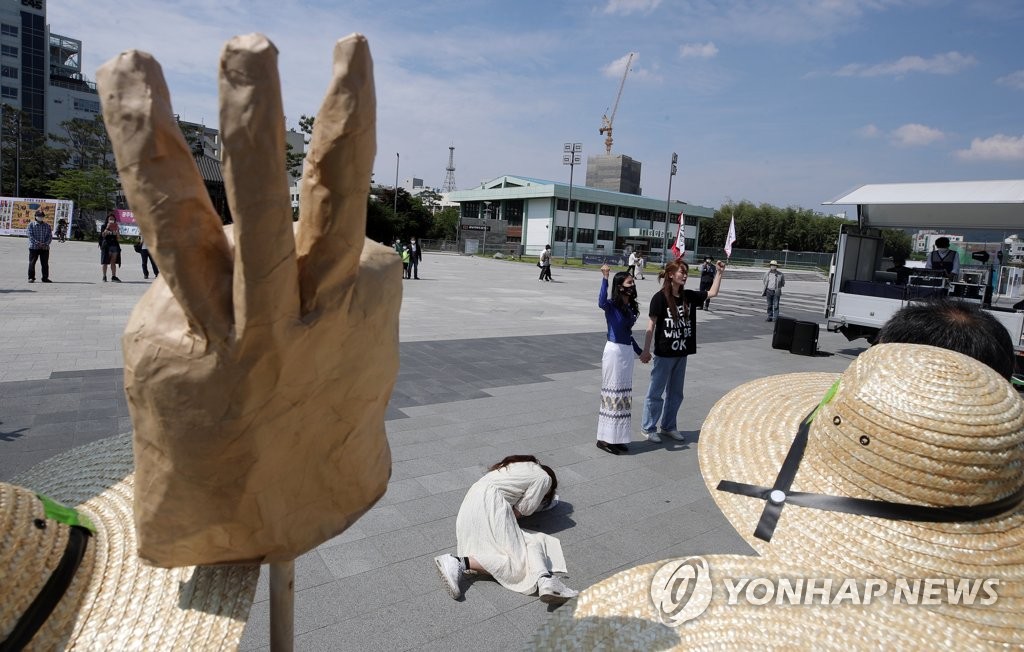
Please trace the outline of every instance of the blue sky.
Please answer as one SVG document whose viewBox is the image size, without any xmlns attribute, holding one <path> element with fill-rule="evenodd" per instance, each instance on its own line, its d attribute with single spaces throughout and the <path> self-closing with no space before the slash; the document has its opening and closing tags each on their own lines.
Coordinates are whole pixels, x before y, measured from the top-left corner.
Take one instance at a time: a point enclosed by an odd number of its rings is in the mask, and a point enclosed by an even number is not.
<svg viewBox="0 0 1024 652">
<path fill-rule="evenodd" d="M 585 155 L 604 153 L 601 116 L 612 107 L 629 52 L 636 52 L 614 121 L 614 152 L 643 161 L 643 194 L 666 196 L 671 152 L 680 155 L 679 173 L 672 181 L 672 198 L 712 207 L 731 199 L 826 210 L 819 204 L 863 183 L 1024 178 L 1024 4 L 1018 0 L 594 0 L 487 2 L 482 0 L 382 1 L 243 0 L 177 1 L 49 0 L 48 19 L 52 31 L 83 40 L 83 63 L 87 75 L 123 49 L 153 52 L 164 68 L 176 112 L 187 120 L 217 125 L 216 75 L 220 48 L 234 34 L 262 31 L 277 45 L 288 124 L 317 110 L 328 82 L 333 41 L 357 30 L 368 37 L 374 58 L 378 103 L 378 149 L 374 180 L 393 184 L 397 152 L 401 153 L 399 179 L 416 176 L 432 187 L 443 184 L 449 145 L 455 145 L 456 183 L 461 190 L 504 173 L 568 181 L 569 169 L 561 164 L 562 142 L 582 142 Z"/>
</svg>

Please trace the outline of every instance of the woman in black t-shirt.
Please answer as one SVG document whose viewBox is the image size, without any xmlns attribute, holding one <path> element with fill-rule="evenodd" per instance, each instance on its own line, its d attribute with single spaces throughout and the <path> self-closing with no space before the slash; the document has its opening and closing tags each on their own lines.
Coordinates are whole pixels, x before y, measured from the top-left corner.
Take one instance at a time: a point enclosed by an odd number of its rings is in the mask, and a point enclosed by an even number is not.
<svg viewBox="0 0 1024 652">
<path fill-rule="evenodd" d="M 680 441 L 684 438 L 677 428 L 677 414 L 682 402 L 687 356 L 696 352 L 696 307 L 717 295 L 725 267 L 724 261 L 717 261 L 717 275 L 708 291 L 685 290 L 684 286 L 688 277 L 688 265 L 678 260 L 668 263 L 659 277 L 663 284 L 661 290 L 652 297 L 649 312 L 649 319 L 641 361 L 645 363 L 651 360 L 651 345 L 653 339 L 654 346 L 650 385 L 644 403 L 641 433 L 652 442 L 661 442 L 661 434 Z"/>
</svg>

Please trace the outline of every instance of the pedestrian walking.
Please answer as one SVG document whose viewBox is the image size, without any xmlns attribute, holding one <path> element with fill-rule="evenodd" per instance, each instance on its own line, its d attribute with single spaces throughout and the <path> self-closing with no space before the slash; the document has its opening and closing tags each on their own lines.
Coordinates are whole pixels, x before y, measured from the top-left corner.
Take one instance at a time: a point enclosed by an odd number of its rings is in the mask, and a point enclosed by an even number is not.
<svg viewBox="0 0 1024 652">
<path fill-rule="evenodd" d="M 713 283 L 717 270 L 712 258 L 706 255 L 700 269 L 701 273 L 700 282 L 700 291 L 705 292 L 709 291 Z M 710 310 L 710 296 L 704 300 L 703 305 L 697 307 L 706 310 Z"/>
<path fill-rule="evenodd" d="M 613 277 L 610 300 L 608 296 L 610 267 L 606 264 L 601 267 L 602 278 L 597 305 L 604 311 L 607 327 L 607 337 L 602 358 L 601 402 L 598 419 L 597 434 L 597 447 L 606 452 L 616 455 L 627 452 L 631 436 L 632 381 L 635 357 L 643 351 L 632 336 L 632 329 L 639 315 L 635 280 L 628 272 L 619 272 Z"/>
<path fill-rule="evenodd" d="M 159 270 L 155 260 L 152 257 L 144 238 L 140 236 L 140 241 L 135 246 L 136 251 L 140 254 L 143 274 L 145 279 L 149 279 L 149 272 L 148 265 L 152 266 L 154 278 L 159 277 Z"/>
<path fill-rule="evenodd" d="M 766 297 L 767 309 L 767 315 L 766 322 L 771 322 L 778 318 L 779 314 L 779 306 L 782 292 L 782 288 L 785 284 L 785 277 L 783 273 L 778 270 L 778 264 L 776 260 L 771 260 L 769 264 L 769 271 L 764 274 L 762 278 L 763 286 L 762 296 Z"/>
<path fill-rule="evenodd" d="M 35 211 L 34 219 L 27 227 L 29 254 L 28 281 L 34 284 L 36 261 L 40 263 L 42 283 L 51 283 L 49 276 L 49 251 L 53 236 L 52 229 L 45 219 L 45 212 L 40 208 Z"/>
<path fill-rule="evenodd" d="M 635 277 L 635 273 L 637 262 L 637 255 L 635 251 L 631 251 L 628 257 L 627 262 L 627 268 L 626 272 L 631 276 Z"/>
<path fill-rule="evenodd" d="M 551 270 L 551 246 L 546 244 L 544 250 L 541 254 L 539 262 L 541 269 L 539 280 L 546 281 L 552 281 Z"/>
<path fill-rule="evenodd" d="M 450 595 L 457 600 L 463 596 L 463 581 L 469 576 L 487 574 L 508 589 L 527 595 L 537 592 L 544 603 L 561 604 L 577 595 L 577 591 L 567 588 L 553 573 L 567 573 L 563 552 L 559 540 L 547 534 L 521 529 L 519 519 L 557 505 L 557 477 L 551 468 L 542 464 L 532 455 L 511 455 L 489 468 L 487 473 L 469 489 L 460 507 L 456 522 L 457 555 L 443 554 L 434 559 L 437 570 Z"/>
<path fill-rule="evenodd" d="M 704 302 L 708 296 L 717 296 L 726 264 L 718 260 L 716 276 L 710 289 L 706 292 L 684 289 L 688 274 L 688 265 L 679 259 L 667 264 L 659 276 L 663 286 L 651 299 L 644 347 L 640 359 L 644 364 L 652 359 L 651 346 L 653 341 L 653 363 L 650 382 L 644 403 L 641 433 L 650 441 L 660 443 L 662 434 L 682 442 L 684 438 L 677 428 L 677 414 L 682 402 L 688 356 L 696 353 L 696 307 Z"/>
<path fill-rule="evenodd" d="M 646 264 L 646 258 L 643 253 L 644 252 L 639 252 L 637 255 L 636 267 L 640 281 L 645 279 L 644 273 Z M 636 278 L 636 275 L 633 277 Z"/>
<path fill-rule="evenodd" d="M 121 263 L 121 252 L 118 238 L 119 230 L 114 214 L 110 214 L 100 236 L 99 245 L 101 256 L 101 266 L 103 271 L 102 282 L 107 282 L 107 268 L 109 264 L 111 272 L 111 281 L 120 283 L 121 282 L 117 275 L 117 268 Z"/>
</svg>

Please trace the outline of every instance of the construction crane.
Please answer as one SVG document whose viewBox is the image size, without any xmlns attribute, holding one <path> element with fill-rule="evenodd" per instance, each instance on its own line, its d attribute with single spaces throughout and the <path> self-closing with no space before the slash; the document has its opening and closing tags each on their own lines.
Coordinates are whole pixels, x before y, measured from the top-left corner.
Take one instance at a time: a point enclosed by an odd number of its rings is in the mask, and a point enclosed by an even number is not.
<svg viewBox="0 0 1024 652">
<path fill-rule="evenodd" d="M 610 117 L 607 112 L 602 116 L 602 125 L 599 130 L 599 134 L 607 135 L 604 141 L 606 151 L 606 155 L 611 155 L 612 150 L 613 138 L 612 134 L 613 130 L 613 124 L 619 102 L 621 98 L 626 78 L 630 70 L 630 65 L 635 53 L 630 52 L 627 59 L 624 72 L 622 77 L 616 98 L 611 110 Z"/>
</svg>

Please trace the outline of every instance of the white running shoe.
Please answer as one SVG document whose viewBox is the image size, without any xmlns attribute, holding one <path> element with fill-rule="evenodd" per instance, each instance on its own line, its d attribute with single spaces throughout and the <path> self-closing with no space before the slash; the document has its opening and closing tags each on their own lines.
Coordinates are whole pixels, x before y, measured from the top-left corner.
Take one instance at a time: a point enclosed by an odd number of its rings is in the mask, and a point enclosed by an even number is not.
<svg viewBox="0 0 1024 652">
<path fill-rule="evenodd" d="M 678 441 L 684 441 L 685 437 L 679 431 L 675 430 L 660 430 L 659 433 L 666 436 Z"/>
<path fill-rule="evenodd" d="M 436 556 L 434 560 L 439 574 L 452 598 L 458 601 L 462 596 L 462 590 L 460 582 L 463 572 L 462 565 L 454 555 L 448 554 Z"/>
<path fill-rule="evenodd" d="M 549 604 L 562 604 L 569 600 L 578 596 L 578 591 L 570 589 L 563 584 L 559 578 L 551 577 L 543 577 L 538 580 L 538 594 L 542 602 Z"/>
<path fill-rule="evenodd" d="M 648 431 L 641 429 L 641 434 L 649 441 L 655 443 L 661 443 L 662 440 L 658 433 L 654 431 Z"/>
</svg>

